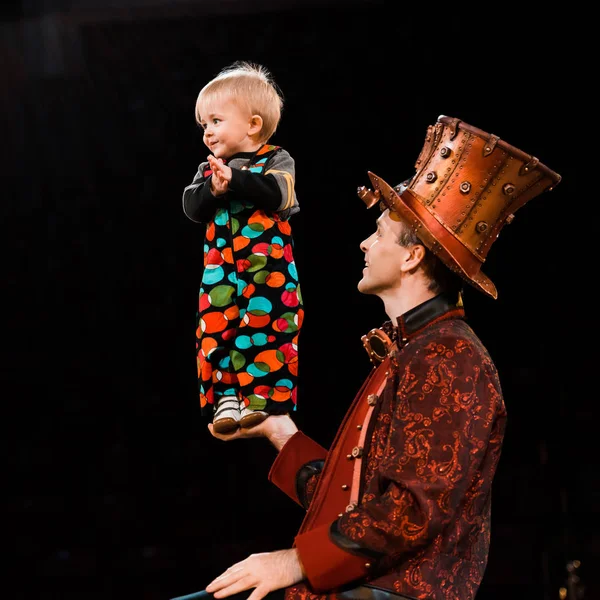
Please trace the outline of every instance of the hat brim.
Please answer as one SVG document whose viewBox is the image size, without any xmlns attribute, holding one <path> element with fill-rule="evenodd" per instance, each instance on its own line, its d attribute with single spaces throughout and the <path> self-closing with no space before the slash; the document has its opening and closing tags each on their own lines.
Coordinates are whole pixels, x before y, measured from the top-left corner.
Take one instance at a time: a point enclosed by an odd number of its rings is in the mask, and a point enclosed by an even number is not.
<svg viewBox="0 0 600 600">
<path fill-rule="evenodd" d="M 392 211 L 402 218 L 413 229 L 429 250 L 439 257 L 446 266 L 459 275 L 468 283 L 480 291 L 493 298 L 497 298 L 497 289 L 493 283 L 481 270 L 481 262 L 458 240 L 456 236 L 441 223 L 434 216 L 414 195 L 409 189 L 405 189 L 399 193 L 382 179 L 369 170 L 368 174 L 373 186 L 380 194 L 380 200 Z"/>
</svg>

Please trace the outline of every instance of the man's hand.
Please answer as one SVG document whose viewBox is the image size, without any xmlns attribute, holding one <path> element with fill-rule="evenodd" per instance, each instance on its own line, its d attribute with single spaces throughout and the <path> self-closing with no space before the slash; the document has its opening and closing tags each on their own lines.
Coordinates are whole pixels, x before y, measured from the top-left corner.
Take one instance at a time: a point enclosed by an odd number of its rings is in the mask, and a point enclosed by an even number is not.
<svg viewBox="0 0 600 600">
<path fill-rule="evenodd" d="M 255 588 L 247 600 L 262 600 L 269 592 L 293 585 L 305 578 L 296 548 L 267 553 L 254 554 L 242 561 L 232 566 L 216 578 L 206 587 L 206 591 L 213 594 L 215 598 L 220 599 L 251 588 Z"/>
<path fill-rule="evenodd" d="M 281 450 L 284 444 L 299 430 L 288 414 L 283 415 L 272 415 L 256 426 L 249 428 L 239 428 L 235 432 L 228 434 L 215 433 L 211 422 L 208 426 L 209 430 L 212 435 L 218 439 L 225 441 L 248 438 L 261 437 L 266 437 L 274 445 L 277 450 Z"/>
<path fill-rule="evenodd" d="M 211 186 L 211 192 L 216 196 L 221 195 L 227 192 L 229 183 L 232 177 L 232 171 L 230 167 L 224 164 L 223 160 L 215 158 L 213 155 L 209 155 L 208 158 L 209 165 L 212 171 Z"/>
</svg>

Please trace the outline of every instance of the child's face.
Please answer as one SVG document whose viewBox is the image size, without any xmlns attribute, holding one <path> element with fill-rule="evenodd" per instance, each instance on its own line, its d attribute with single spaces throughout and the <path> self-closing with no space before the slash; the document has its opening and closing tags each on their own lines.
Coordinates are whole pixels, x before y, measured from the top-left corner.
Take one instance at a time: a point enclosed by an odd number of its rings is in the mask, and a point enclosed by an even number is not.
<svg viewBox="0 0 600 600">
<path fill-rule="evenodd" d="M 252 116 L 234 101 L 229 98 L 222 101 L 209 101 L 200 107 L 200 124 L 204 131 L 203 140 L 205 144 L 216 158 L 226 159 L 237 153 L 255 151 L 260 145 L 251 137 Z"/>
</svg>

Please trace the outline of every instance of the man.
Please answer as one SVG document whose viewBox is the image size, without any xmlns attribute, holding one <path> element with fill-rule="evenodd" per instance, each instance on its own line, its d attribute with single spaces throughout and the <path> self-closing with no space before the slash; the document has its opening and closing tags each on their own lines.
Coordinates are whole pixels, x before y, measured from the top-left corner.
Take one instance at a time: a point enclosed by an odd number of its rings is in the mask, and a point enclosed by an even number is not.
<svg viewBox="0 0 600 600">
<path fill-rule="evenodd" d="M 205 588 L 217 599 L 254 588 L 249 600 L 258 600 L 274 590 L 285 589 L 285 600 L 414 598 L 472 600 L 478 589 L 488 560 L 491 488 L 502 445 L 506 414 L 498 373 L 488 353 L 466 321 L 460 293 L 464 281 L 496 299 L 496 286 L 480 271 L 492 243 L 520 206 L 559 183 L 561 177 L 532 157 L 494 136 L 454 118 L 442 116 L 427 131 L 425 143 L 416 164 L 416 174 L 395 189 L 370 172 L 374 192 L 360 187 L 359 195 L 369 207 L 379 204 L 383 212 L 377 220 L 377 231 L 361 243 L 366 262 L 358 290 L 381 297 L 390 320 L 362 338 L 375 367 L 357 394 L 328 452 L 299 431 L 288 415 L 272 417 L 253 429 L 227 436 L 211 433 L 222 440 L 265 435 L 279 451 L 268 478 L 308 510 L 292 549 L 253 555 L 228 569 Z"/>
</svg>

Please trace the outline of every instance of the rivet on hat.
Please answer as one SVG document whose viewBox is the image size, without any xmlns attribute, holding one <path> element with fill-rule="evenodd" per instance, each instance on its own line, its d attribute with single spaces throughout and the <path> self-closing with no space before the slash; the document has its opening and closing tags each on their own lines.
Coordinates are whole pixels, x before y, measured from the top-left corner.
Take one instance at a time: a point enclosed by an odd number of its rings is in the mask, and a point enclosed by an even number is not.
<svg viewBox="0 0 600 600">
<path fill-rule="evenodd" d="M 460 120 L 455 118 L 456 119 L 453 119 L 449 125 L 451 134 L 450 137 L 451 140 L 455 138 L 458 133 Z"/>
<path fill-rule="evenodd" d="M 428 172 L 426 176 L 426 180 L 428 183 L 432 183 L 436 181 L 437 179 L 437 174 L 433 171 L 429 172 Z"/>
<path fill-rule="evenodd" d="M 506 183 L 503 187 L 503 193 L 506 195 L 512 195 L 517 187 L 514 184 L 510 183 Z"/>
<path fill-rule="evenodd" d="M 442 158 L 446 158 L 450 156 L 451 154 L 451 149 L 448 147 L 442 147 L 440 151 L 440 155 Z"/>
<path fill-rule="evenodd" d="M 532 156 L 530 160 L 526 164 L 522 165 L 522 166 L 519 172 L 519 175 L 523 175 L 531 170 L 535 169 L 539 163 L 539 159 L 536 159 L 538 158 Z"/>
<path fill-rule="evenodd" d="M 486 231 L 488 228 L 488 224 L 484 221 L 479 221 L 476 226 L 476 230 L 478 233 L 482 233 Z"/>
<path fill-rule="evenodd" d="M 487 143 L 484 149 L 483 155 L 485 156 L 489 156 L 495 148 L 500 138 L 498 136 L 491 134 Z"/>
<path fill-rule="evenodd" d="M 471 183 L 467 181 L 465 181 L 460 184 L 460 191 L 465 194 L 470 192 L 471 188 Z"/>
</svg>

